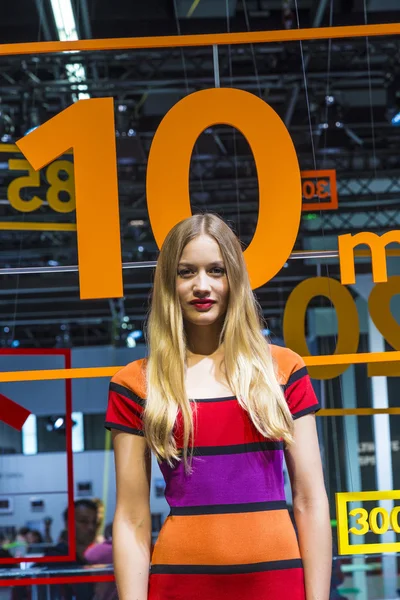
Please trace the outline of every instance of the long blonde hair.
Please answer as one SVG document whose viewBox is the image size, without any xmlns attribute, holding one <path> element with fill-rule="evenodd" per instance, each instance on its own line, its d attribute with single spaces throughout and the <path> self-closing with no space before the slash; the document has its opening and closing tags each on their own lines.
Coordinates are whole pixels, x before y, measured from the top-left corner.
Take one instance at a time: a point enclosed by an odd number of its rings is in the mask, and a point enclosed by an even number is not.
<svg viewBox="0 0 400 600">
<path fill-rule="evenodd" d="M 224 343 L 224 362 L 226 378 L 230 388 L 240 404 L 248 413 L 256 429 L 268 439 L 282 439 L 287 444 L 293 443 L 293 420 L 276 375 L 269 344 L 262 334 L 263 320 L 260 306 L 256 300 L 251 288 L 240 241 L 224 221 L 211 212 L 192 216 L 176 224 L 169 232 L 162 246 L 155 271 L 151 305 L 145 335 L 149 350 L 146 371 L 147 400 L 144 415 L 144 425 L 149 447 L 160 461 L 166 460 L 170 466 L 182 459 L 173 434 L 179 410 L 183 420 L 183 455 L 186 472 L 192 472 L 188 462 L 189 440 L 193 449 L 193 417 L 191 405 L 185 390 L 185 378 L 187 341 L 181 308 L 176 289 L 176 281 L 179 260 L 186 245 L 197 236 L 205 234 L 213 238 L 218 244 L 224 261 L 230 290 L 228 306 L 220 336 L 220 344 Z"/>
</svg>

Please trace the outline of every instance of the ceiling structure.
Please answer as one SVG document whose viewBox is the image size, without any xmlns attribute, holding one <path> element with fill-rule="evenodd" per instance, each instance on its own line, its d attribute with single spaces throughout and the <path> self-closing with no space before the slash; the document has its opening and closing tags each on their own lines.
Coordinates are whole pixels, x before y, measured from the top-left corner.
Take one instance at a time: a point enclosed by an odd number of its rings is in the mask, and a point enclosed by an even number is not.
<svg viewBox="0 0 400 600">
<path fill-rule="evenodd" d="M 46 202 L 33 212 L 18 212 L 9 203 L 10 183 L 24 173 L 10 167 L 10 160 L 23 158 L 10 145 L 26 133 L 69 106 L 80 95 L 93 97 L 114 97 L 123 262 L 156 261 L 157 251 L 147 215 L 145 182 L 147 157 L 154 134 L 165 113 L 186 94 L 215 86 L 215 68 L 217 64 L 221 86 L 247 90 L 268 102 L 284 120 L 292 137 L 302 170 L 336 169 L 340 209 L 333 211 L 304 212 L 295 250 L 335 250 L 337 235 L 360 230 L 383 233 L 400 225 L 400 128 L 391 125 L 400 95 L 400 37 L 377 37 L 313 42 L 219 47 L 217 61 L 211 47 L 50 54 L 0 57 L 0 139 L 0 221 L 74 222 L 74 213 L 53 213 Z M 17 339 L 21 346 L 53 346 L 122 343 L 130 329 L 140 330 L 147 315 L 153 268 L 124 270 L 124 300 L 80 301 L 77 273 L 1 274 L 0 299 L 0 344 L 7 345 Z M 277 29 L 297 26 L 296 4 L 274 0 L 151 0 L 141 1 L 75 0 L 72 4 L 79 38 L 125 37 Z M 254 160 L 248 143 L 240 132 L 223 125 L 207 129 L 199 138 L 192 156 L 190 183 L 192 212 L 212 210 L 227 220 L 248 246 L 254 233 L 258 214 L 258 182 Z M 0 238 L 0 269 L 77 265 L 75 232 L 2 231 Z M 368 1 L 366 16 L 362 0 L 298 0 L 300 27 L 359 24 L 400 21 L 400 11 L 391 0 Z M 60 37 L 51 0 L 13 1 L 0 22 L 0 43 L 55 40 Z M 275 279 L 256 293 L 271 330 L 279 336 L 283 311 L 289 292 L 303 279 L 320 273 L 338 277 L 337 262 L 291 259 Z M 22 189 L 20 198 L 45 197 L 49 185 L 42 173 L 39 187 Z M 361 272 L 369 269 L 367 262 L 357 266 Z"/>
</svg>

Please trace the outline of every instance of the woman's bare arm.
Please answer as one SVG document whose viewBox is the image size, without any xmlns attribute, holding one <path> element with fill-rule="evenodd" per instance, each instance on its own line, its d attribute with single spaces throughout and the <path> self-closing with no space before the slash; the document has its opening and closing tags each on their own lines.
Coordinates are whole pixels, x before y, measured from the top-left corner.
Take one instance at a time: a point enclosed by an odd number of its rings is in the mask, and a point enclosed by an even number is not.
<svg viewBox="0 0 400 600">
<path fill-rule="evenodd" d="M 148 600 L 148 583 L 151 554 L 151 523 L 150 502 L 151 456 L 144 438 L 133 434 L 112 430 L 115 460 L 117 496 L 116 510 L 113 525 L 113 551 L 115 575 L 120 600 Z"/>
<path fill-rule="evenodd" d="M 311 414 L 302 417 L 295 421 L 295 444 L 285 451 L 285 456 L 292 488 L 294 516 L 298 532 L 300 549 L 304 570 L 306 594 L 306 600 L 329 600 L 332 563 L 332 536 L 330 523 L 329 506 L 324 481 L 315 419 L 315 415 Z"/>
</svg>

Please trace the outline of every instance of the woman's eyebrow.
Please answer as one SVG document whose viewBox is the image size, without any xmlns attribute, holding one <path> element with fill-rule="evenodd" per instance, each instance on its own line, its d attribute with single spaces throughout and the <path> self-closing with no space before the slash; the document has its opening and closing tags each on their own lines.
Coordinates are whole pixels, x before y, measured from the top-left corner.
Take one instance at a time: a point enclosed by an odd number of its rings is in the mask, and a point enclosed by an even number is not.
<svg viewBox="0 0 400 600">
<path fill-rule="evenodd" d="M 193 268 L 195 268 L 198 266 L 194 264 L 187 262 L 183 261 L 179 263 L 178 266 L 185 266 Z M 224 265 L 223 261 L 215 261 L 206 266 L 211 267 L 218 266 L 223 267 Z"/>
</svg>

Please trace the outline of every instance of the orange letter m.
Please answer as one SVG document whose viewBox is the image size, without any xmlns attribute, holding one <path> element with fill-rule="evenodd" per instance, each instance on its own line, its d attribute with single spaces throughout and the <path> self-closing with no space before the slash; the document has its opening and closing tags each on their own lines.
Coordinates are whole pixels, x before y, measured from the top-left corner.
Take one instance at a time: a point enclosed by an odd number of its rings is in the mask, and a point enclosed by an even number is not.
<svg viewBox="0 0 400 600">
<path fill-rule="evenodd" d="M 338 237 L 339 260 L 340 260 L 341 281 L 342 285 L 355 284 L 355 273 L 354 250 L 356 246 L 363 244 L 369 246 L 371 254 L 373 281 L 376 283 L 387 282 L 387 275 L 386 254 L 385 250 L 387 245 L 393 243 L 400 243 L 400 230 L 395 230 L 387 232 L 381 236 L 371 232 L 362 232 L 355 235 L 347 234 Z"/>
</svg>

